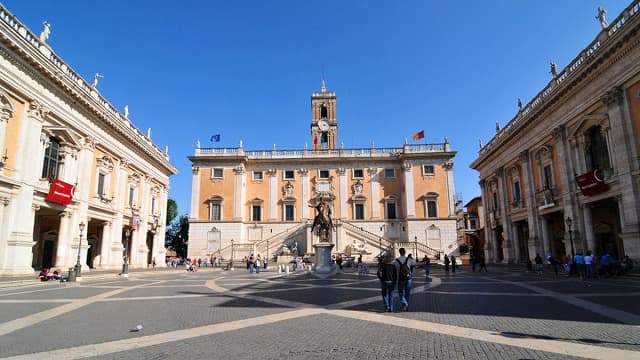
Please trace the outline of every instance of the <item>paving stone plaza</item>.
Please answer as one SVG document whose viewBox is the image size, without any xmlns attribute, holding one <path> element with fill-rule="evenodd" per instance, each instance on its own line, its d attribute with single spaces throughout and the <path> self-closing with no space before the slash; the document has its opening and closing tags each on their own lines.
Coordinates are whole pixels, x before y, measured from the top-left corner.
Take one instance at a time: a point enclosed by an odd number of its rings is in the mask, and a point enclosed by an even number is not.
<svg viewBox="0 0 640 360">
<path fill-rule="evenodd" d="M 165 359 L 169 358 L 304 359 L 564 359 L 572 358 L 640 359 L 640 278 L 630 277 L 582 281 L 572 278 L 490 268 L 490 273 L 473 273 L 464 268 L 455 274 L 446 274 L 439 268 L 433 270 L 430 282 L 420 273 L 416 276 L 409 312 L 403 312 L 385 313 L 377 279 L 374 274 L 360 275 L 347 269 L 325 280 L 303 271 L 279 274 L 273 268 L 253 275 L 237 267 L 234 271 L 205 268 L 195 273 L 164 269 L 131 273 L 127 280 L 109 272 L 89 274 L 82 283 L 36 282 L 4 283 L 0 293 L 0 357 L 14 359 Z"/>
</svg>

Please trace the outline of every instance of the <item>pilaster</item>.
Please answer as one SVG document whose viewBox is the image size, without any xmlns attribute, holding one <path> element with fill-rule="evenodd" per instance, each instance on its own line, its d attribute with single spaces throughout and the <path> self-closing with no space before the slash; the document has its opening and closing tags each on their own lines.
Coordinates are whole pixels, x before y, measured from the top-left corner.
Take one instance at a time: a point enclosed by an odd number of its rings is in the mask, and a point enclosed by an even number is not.
<svg viewBox="0 0 640 360">
<path fill-rule="evenodd" d="M 349 199 L 348 194 L 348 188 L 346 172 L 346 168 L 339 168 L 337 169 L 339 184 L 339 195 L 337 200 L 339 204 L 339 213 L 340 211 L 339 217 L 342 219 L 348 219 L 348 203 Z"/>
<path fill-rule="evenodd" d="M 199 211 L 200 199 L 199 201 L 200 189 L 200 167 L 193 164 L 192 169 L 192 184 L 191 201 L 190 216 L 188 216 L 192 219 L 200 219 Z M 237 209 L 237 206 L 233 207 Z"/>
<path fill-rule="evenodd" d="M 301 193 L 302 201 L 301 208 L 302 212 L 301 216 L 301 220 L 310 219 L 309 208 L 308 204 L 310 199 L 310 186 L 309 169 L 300 169 L 299 171 L 301 182 Z M 310 243 L 308 243 L 307 249 L 311 249 Z"/>
<path fill-rule="evenodd" d="M 69 211 L 64 211 L 59 214 L 59 223 L 57 243 L 55 262 L 55 267 L 58 268 L 65 269 L 74 263 L 69 252 L 71 249 L 71 241 L 70 231 L 71 217 L 72 213 Z"/>
<path fill-rule="evenodd" d="M 266 173 L 269 178 L 269 189 L 268 210 L 269 208 L 268 215 L 268 221 L 276 221 L 278 216 L 278 209 L 277 205 L 278 205 L 277 170 L 275 169 L 269 169 Z"/>
<path fill-rule="evenodd" d="M 380 199 L 380 185 L 378 167 L 371 167 L 367 169 L 370 180 L 370 201 L 369 201 L 371 208 L 371 219 L 380 219 L 380 207 L 378 202 Z"/>
<path fill-rule="evenodd" d="M 233 169 L 234 175 L 234 220 L 243 220 L 244 217 L 245 199 L 246 194 L 245 189 L 245 169 L 243 165 L 238 165 Z"/>
<path fill-rule="evenodd" d="M 412 165 L 408 163 L 404 163 L 402 168 L 403 168 L 404 191 L 404 195 L 405 195 L 403 200 L 404 204 L 404 209 L 406 209 L 406 218 L 415 218 L 416 214 L 416 205 L 414 189 L 415 188 L 413 176 Z M 372 202 L 374 201 L 372 198 Z"/>
</svg>

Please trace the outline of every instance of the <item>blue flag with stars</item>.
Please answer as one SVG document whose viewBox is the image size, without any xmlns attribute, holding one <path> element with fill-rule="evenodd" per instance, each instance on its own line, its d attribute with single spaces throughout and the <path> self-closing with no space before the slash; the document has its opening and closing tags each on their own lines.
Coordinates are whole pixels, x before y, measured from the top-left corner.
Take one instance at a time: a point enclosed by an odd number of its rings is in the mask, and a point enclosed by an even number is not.
<svg viewBox="0 0 640 360">
<path fill-rule="evenodd" d="M 211 142 L 220 142 L 221 136 L 220 134 L 214 134 L 216 135 L 212 135 L 210 139 Z"/>
</svg>

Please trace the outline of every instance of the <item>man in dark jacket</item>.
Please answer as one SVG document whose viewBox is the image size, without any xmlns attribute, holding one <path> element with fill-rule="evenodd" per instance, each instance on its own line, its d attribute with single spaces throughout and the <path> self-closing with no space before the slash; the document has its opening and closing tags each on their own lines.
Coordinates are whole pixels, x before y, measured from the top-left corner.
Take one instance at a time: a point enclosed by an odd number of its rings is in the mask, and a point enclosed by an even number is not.
<svg viewBox="0 0 640 360">
<path fill-rule="evenodd" d="M 383 300 L 386 312 L 393 312 L 394 308 L 394 296 L 393 292 L 398 276 L 396 268 L 392 262 L 393 258 L 391 254 L 385 254 L 383 262 L 379 263 L 379 266 L 377 271 L 377 275 L 380 280 L 381 287 Z"/>
</svg>

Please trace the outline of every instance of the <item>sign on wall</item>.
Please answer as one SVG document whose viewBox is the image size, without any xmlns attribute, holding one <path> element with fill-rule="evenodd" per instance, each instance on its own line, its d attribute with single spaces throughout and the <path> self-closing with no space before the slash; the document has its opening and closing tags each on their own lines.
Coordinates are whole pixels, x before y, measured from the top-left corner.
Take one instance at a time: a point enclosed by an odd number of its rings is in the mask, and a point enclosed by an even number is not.
<svg viewBox="0 0 640 360">
<path fill-rule="evenodd" d="M 607 190 L 607 186 L 604 182 L 604 176 L 600 170 L 595 170 L 590 172 L 580 175 L 576 177 L 576 181 L 583 195 L 590 196 L 598 194 L 603 192 Z"/>
<path fill-rule="evenodd" d="M 49 192 L 44 200 L 60 204 L 67 205 L 72 202 L 75 191 L 76 186 L 62 181 L 58 179 L 54 179 L 51 183 Z"/>
</svg>

